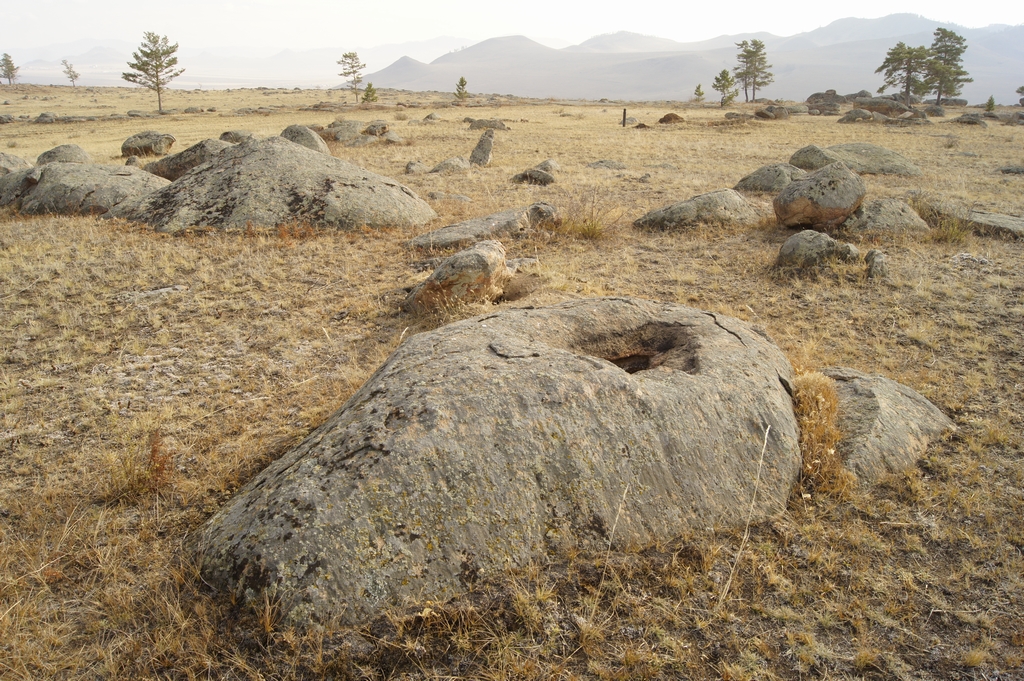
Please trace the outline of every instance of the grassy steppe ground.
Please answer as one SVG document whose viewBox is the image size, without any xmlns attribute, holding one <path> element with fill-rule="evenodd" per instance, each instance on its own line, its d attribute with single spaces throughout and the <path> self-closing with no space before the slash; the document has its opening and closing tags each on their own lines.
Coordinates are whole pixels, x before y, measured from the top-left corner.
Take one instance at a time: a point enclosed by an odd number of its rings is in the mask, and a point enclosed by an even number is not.
<svg viewBox="0 0 1024 681">
<path fill-rule="evenodd" d="M 805 678 L 1024 679 L 1024 271 L 1024 243 L 974 236 L 949 224 L 923 237 L 886 238 L 857 245 L 885 250 L 893 275 L 890 282 L 869 282 L 860 266 L 836 264 L 814 277 L 780 278 L 770 267 L 789 231 L 764 222 L 741 228 L 704 227 L 680 233 L 636 232 L 630 223 L 649 209 L 727 186 L 764 163 L 784 161 L 801 146 L 866 140 L 899 151 L 923 168 L 921 178 L 866 176 L 870 199 L 920 189 L 979 208 L 1024 215 L 1023 179 L 996 170 L 1024 162 L 1024 132 L 1018 127 L 966 128 L 945 123 L 899 130 L 813 117 L 723 127 L 720 108 L 480 99 L 478 108 L 446 108 L 442 95 L 386 92 L 374 110 L 300 111 L 311 104 L 345 98 L 319 91 L 170 92 L 167 107 L 216 106 L 220 112 L 52 125 L 17 123 L 0 126 L 0 150 L 32 161 L 40 152 L 69 141 L 83 146 L 97 162 L 116 162 L 122 140 L 149 128 L 176 135 L 175 151 L 232 128 L 270 136 L 292 123 L 327 125 L 334 117 L 388 120 L 406 144 L 332 150 L 338 156 L 406 183 L 422 196 L 433 190 L 470 196 L 474 202 L 431 201 L 440 218 L 420 230 L 321 231 L 314 225 L 287 225 L 268 231 L 158 235 L 145 227 L 91 218 L 0 216 L 0 678 L 789 679 Z M 764 327 L 802 373 L 836 363 L 887 376 L 923 392 L 959 425 L 956 435 L 933 445 L 920 465 L 871 489 L 842 490 L 805 481 L 781 518 L 751 526 L 749 542 L 740 553 L 743 528 L 709 528 L 656 547 L 617 546 L 603 554 L 566 551 L 481 584 L 455 603 L 413 603 L 359 630 L 294 631 L 280 626 L 273 603 L 248 611 L 211 592 L 198 576 L 190 536 L 250 476 L 325 420 L 409 334 L 486 309 L 473 305 L 427 319 L 398 311 L 405 288 L 425 276 L 402 242 L 420 231 L 540 199 L 555 203 L 567 218 L 562 227 L 505 243 L 510 255 L 538 257 L 526 297 L 499 306 L 546 303 L 580 296 L 629 295 L 675 301 L 739 317 Z M 153 94 L 132 88 L 0 87 L 1 113 L 93 115 L 153 107 Z M 468 155 L 480 134 L 460 121 L 465 116 L 506 119 L 512 131 L 497 133 L 492 166 L 449 176 L 403 176 L 405 163 Z M 508 177 L 549 157 L 564 168 L 548 188 L 512 185 Z M 226 117 L 220 111 L 270 105 L 283 107 L 268 115 Z M 619 128 L 623 107 L 653 129 Z M 623 172 L 585 168 L 599 158 L 625 162 Z M 655 125 L 670 109 L 685 117 L 681 125 Z M 410 125 L 432 111 L 445 119 L 434 125 Z M 768 217 L 771 196 L 753 197 Z"/>
</svg>

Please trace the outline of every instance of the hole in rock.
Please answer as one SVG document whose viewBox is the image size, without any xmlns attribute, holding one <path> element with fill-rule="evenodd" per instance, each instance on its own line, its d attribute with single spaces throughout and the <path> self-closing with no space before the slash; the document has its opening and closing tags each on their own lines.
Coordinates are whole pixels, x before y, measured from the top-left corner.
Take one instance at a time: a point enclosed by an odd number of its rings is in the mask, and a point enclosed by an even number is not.
<svg viewBox="0 0 1024 681">
<path fill-rule="evenodd" d="M 631 374 L 663 366 L 693 374 L 698 372 L 698 362 L 696 354 L 699 345 L 687 327 L 679 324 L 649 323 L 637 328 L 620 332 L 604 333 L 577 339 L 572 348 L 576 352 L 602 358 Z"/>
</svg>

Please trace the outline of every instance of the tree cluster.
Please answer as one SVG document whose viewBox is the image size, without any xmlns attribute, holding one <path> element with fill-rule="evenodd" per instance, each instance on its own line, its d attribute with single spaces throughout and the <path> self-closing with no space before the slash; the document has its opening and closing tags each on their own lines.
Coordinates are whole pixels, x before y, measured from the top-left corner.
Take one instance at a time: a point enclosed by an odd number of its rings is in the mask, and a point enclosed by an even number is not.
<svg viewBox="0 0 1024 681">
<path fill-rule="evenodd" d="M 883 85 L 877 90 L 880 94 L 890 87 L 899 88 L 907 105 L 911 104 L 911 95 L 923 96 L 935 92 L 937 105 L 943 98 L 954 97 L 961 93 L 963 84 L 973 82 L 962 65 L 962 56 L 967 48 L 966 40 L 954 32 L 943 28 L 937 28 L 933 34 L 933 44 L 929 47 L 922 46 L 910 47 L 901 41 L 887 52 L 885 60 L 875 73 L 883 73 Z"/>
<path fill-rule="evenodd" d="M 763 41 L 754 39 L 750 41 L 745 40 L 736 44 L 739 51 L 738 56 L 738 65 L 733 68 L 736 81 L 742 85 L 746 102 L 756 99 L 756 91 L 774 82 L 774 74 L 768 70 L 773 66 L 767 63 L 766 47 Z"/>
</svg>

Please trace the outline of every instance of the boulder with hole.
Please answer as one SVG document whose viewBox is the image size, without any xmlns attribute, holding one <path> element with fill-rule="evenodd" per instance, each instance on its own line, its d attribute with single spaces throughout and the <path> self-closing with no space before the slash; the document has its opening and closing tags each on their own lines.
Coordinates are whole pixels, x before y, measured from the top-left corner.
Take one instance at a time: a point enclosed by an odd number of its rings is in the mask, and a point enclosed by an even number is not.
<svg viewBox="0 0 1024 681">
<path fill-rule="evenodd" d="M 322 226 L 345 229 L 359 227 L 406 227 L 420 225 L 435 217 L 434 210 L 411 190 L 392 179 L 373 173 L 347 162 L 312 150 L 279 137 L 272 137 L 262 140 L 250 140 L 223 150 L 208 162 L 181 177 L 171 186 L 148 195 L 139 201 L 118 206 L 115 216 L 152 225 L 160 231 L 174 232 L 193 227 L 240 229 L 250 227 L 272 227 L 292 221 L 310 221 Z"/>
<path fill-rule="evenodd" d="M 821 229 L 833 228 L 843 223 L 862 204 L 866 191 L 866 185 L 861 178 L 842 163 L 833 163 L 803 177 L 794 180 L 781 191 L 773 201 L 773 207 L 779 223 L 785 226 L 810 226 Z"/>
<path fill-rule="evenodd" d="M 428 278 L 413 288 L 403 303 L 402 308 L 407 311 L 420 313 L 447 308 L 457 304 L 493 300 L 501 296 L 504 287 L 514 274 L 506 264 L 505 249 L 499 241 L 489 240 L 480 242 L 445 259 Z"/>
<path fill-rule="evenodd" d="M 866 374 L 846 367 L 830 367 L 820 370 L 835 381 L 839 401 L 838 425 L 844 436 L 836 447 L 848 467 L 861 482 L 876 482 L 887 474 L 900 472 L 911 467 L 924 455 L 927 445 L 955 429 L 954 423 L 933 404 L 913 389 L 881 376 Z"/>
<path fill-rule="evenodd" d="M 468 590 L 475 580 L 496 576 L 566 545 L 591 550 L 666 542 L 691 528 L 738 526 L 782 513 L 801 468 L 797 426 L 790 395 L 794 372 L 784 354 L 762 333 L 735 319 L 674 304 L 623 298 L 580 299 L 550 307 L 500 310 L 410 337 L 343 406 L 305 440 L 257 475 L 213 516 L 200 533 L 203 581 L 248 605 L 275 599 L 285 622 L 302 626 L 335 620 L 355 625 L 373 618 L 384 609 L 409 602 L 440 601 Z"/>
<path fill-rule="evenodd" d="M 723 189 L 699 195 L 685 201 L 679 202 L 650 212 L 634 222 L 634 226 L 641 229 L 664 230 L 695 226 L 699 224 L 728 225 L 754 224 L 758 219 L 758 214 L 742 195 L 731 189 Z"/>
</svg>

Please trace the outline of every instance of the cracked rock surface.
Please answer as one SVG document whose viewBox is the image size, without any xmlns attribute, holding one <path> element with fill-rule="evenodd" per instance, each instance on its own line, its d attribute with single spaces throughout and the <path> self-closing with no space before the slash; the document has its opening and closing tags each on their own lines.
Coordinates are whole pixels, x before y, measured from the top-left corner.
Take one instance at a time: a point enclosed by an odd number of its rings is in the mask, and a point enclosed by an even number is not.
<svg viewBox="0 0 1024 681">
<path fill-rule="evenodd" d="M 388 605 L 443 599 L 466 590 L 478 577 L 526 562 L 556 548 L 644 545 L 678 536 L 685 528 L 744 523 L 752 503 L 755 521 L 781 512 L 802 465 L 791 399 L 792 368 L 780 350 L 764 336 L 739 320 L 678 305 L 625 298 L 580 299 L 545 308 L 511 309 L 455 323 L 408 339 L 344 405 L 299 445 L 256 476 L 208 522 L 201 537 L 203 579 L 247 602 L 263 603 L 264 593 L 280 604 L 285 618 L 301 626 L 337 617 L 347 623 L 367 621 Z"/>
</svg>

